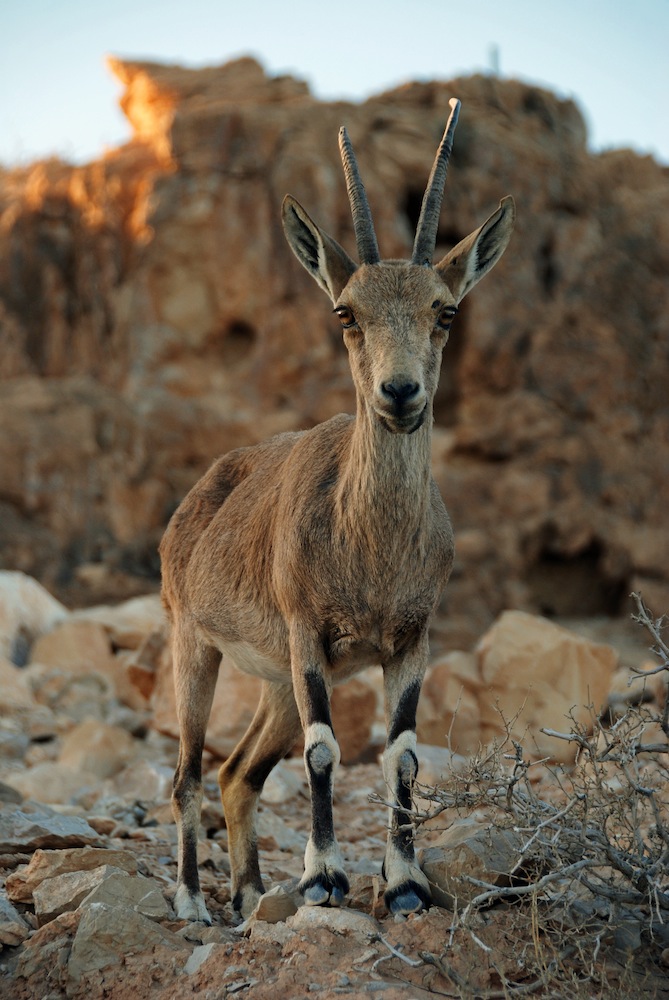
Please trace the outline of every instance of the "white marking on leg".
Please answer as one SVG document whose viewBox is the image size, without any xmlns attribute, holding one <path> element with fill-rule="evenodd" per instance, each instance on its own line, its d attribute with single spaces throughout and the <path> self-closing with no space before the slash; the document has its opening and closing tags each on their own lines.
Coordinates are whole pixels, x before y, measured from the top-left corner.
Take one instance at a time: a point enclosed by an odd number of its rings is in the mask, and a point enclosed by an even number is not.
<svg viewBox="0 0 669 1000">
<path fill-rule="evenodd" d="M 318 744 L 324 745 L 330 752 L 331 756 L 328 762 L 333 765 L 333 772 L 339 764 L 341 755 L 340 750 L 331 727 L 324 723 L 313 723 L 307 727 L 305 734 L 305 766 L 308 772 L 307 756 L 311 748 Z M 327 764 L 321 767 L 323 771 Z"/>
<path fill-rule="evenodd" d="M 408 750 L 416 757 L 416 747 L 417 743 L 415 731 L 405 730 L 396 738 L 390 746 L 385 749 L 382 760 L 384 779 L 393 797 L 395 796 L 397 776 L 402 774 L 401 755 Z"/>
<path fill-rule="evenodd" d="M 183 883 L 178 885 L 174 900 L 174 908 L 178 919 L 201 922 L 211 925 L 212 921 L 205 904 L 203 895 L 200 891 L 195 897 L 191 896 L 186 886 Z"/>
</svg>

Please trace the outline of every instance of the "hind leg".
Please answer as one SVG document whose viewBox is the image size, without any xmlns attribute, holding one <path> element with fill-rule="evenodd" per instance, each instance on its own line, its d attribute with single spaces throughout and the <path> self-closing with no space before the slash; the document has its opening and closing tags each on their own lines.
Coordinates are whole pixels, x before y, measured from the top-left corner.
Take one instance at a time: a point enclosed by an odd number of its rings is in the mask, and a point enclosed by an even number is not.
<svg viewBox="0 0 669 1000">
<path fill-rule="evenodd" d="M 219 783 L 228 836 L 228 848 L 231 866 L 233 906 L 244 917 L 249 916 L 264 889 L 259 866 L 255 820 L 258 799 L 266 779 L 272 769 L 293 747 L 301 733 L 299 718 L 291 684 L 277 684 L 264 681 L 257 711 L 248 730 L 230 757 L 219 769 Z"/>
<path fill-rule="evenodd" d="M 178 831 L 178 870 L 177 889 L 174 904 L 178 918 L 212 924 L 200 888 L 197 861 L 197 847 L 202 797 L 201 768 L 206 729 L 211 709 L 220 661 L 220 653 L 197 639 L 190 630 L 177 624 L 174 629 L 173 640 L 174 678 L 180 735 L 179 757 L 174 777 L 172 804 Z"/>
</svg>

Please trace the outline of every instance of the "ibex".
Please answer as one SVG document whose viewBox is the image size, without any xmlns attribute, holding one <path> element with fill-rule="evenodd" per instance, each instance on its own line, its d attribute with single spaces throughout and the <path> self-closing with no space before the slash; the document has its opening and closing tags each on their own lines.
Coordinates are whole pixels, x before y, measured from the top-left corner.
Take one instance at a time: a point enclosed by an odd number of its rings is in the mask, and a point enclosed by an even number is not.
<svg viewBox="0 0 669 1000">
<path fill-rule="evenodd" d="M 510 238 L 516 212 L 509 196 L 483 225 L 432 266 L 445 177 L 460 105 L 451 99 L 451 112 L 423 199 L 411 260 L 381 260 L 366 195 L 346 130 L 341 128 L 339 139 L 360 264 L 314 222 L 296 200 L 286 195 L 282 210 L 285 235 L 296 256 L 330 298 L 342 326 L 357 397 L 356 416 L 338 415 L 307 431 L 282 434 L 256 446 L 240 448 L 219 459 L 184 499 L 172 518 L 161 545 L 164 600 L 172 621 L 174 674 L 181 741 L 172 802 L 179 831 L 179 868 L 175 907 L 180 918 L 211 923 L 199 885 L 196 850 L 202 794 L 201 759 L 221 654 L 229 656 L 239 669 L 262 678 L 261 700 L 248 731 L 218 773 L 228 836 L 234 908 L 247 917 L 263 892 L 255 829 L 256 805 L 266 778 L 303 732 L 305 766 L 311 797 L 311 828 L 299 887 L 307 905 L 340 905 L 349 888 L 333 826 L 333 781 L 340 754 L 330 719 L 331 688 L 369 665 L 383 665 L 387 740 L 381 764 L 393 800 L 384 862 L 385 902 L 391 914 L 406 914 L 430 905 L 430 887 L 416 860 L 408 815 L 416 772 L 416 708 L 428 657 L 428 623 L 450 574 L 454 548 L 451 523 L 431 473 L 430 452 L 433 401 L 438 381 L 442 351 L 460 300 L 500 258 Z"/>
</svg>

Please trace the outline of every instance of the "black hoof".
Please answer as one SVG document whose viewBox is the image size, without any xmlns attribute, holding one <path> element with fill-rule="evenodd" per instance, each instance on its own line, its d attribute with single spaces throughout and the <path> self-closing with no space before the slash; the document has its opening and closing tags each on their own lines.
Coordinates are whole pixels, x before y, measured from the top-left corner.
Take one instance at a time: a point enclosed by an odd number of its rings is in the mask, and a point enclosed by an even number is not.
<svg viewBox="0 0 669 1000">
<path fill-rule="evenodd" d="M 431 897 L 424 887 L 412 880 L 407 880 L 387 890 L 384 895 L 384 901 L 389 912 L 394 915 L 406 915 L 419 912 L 430 907 L 431 903 Z"/>
<path fill-rule="evenodd" d="M 307 879 L 303 879 L 298 888 L 304 899 L 306 905 L 317 906 L 340 906 L 349 890 L 349 881 L 342 872 L 328 871 Z"/>
</svg>

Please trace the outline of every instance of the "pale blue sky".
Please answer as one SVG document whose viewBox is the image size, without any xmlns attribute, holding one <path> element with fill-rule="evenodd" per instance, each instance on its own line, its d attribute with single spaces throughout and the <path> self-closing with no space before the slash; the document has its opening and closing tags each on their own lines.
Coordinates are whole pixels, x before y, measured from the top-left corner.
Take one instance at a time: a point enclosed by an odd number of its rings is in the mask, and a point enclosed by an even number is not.
<svg viewBox="0 0 669 1000">
<path fill-rule="evenodd" d="M 308 81 L 316 97 L 359 100 L 410 79 L 450 78 L 461 73 L 490 70 L 492 47 L 498 49 L 501 75 L 537 82 L 576 99 L 586 118 L 593 149 L 627 145 L 669 163 L 669 0 L 476 0 L 332 0 L 328 4 L 311 0 L 180 0 L 110 0 L 0 0 L 0 162 L 20 164 L 51 153 L 82 163 L 130 137 L 130 129 L 116 104 L 121 89 L 104 65 L 105 53 L 195 66 L 218 64 L 245 53 L 257 56 L 270 73 L 290 72 Z"/>
</svg>

